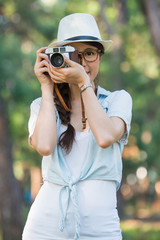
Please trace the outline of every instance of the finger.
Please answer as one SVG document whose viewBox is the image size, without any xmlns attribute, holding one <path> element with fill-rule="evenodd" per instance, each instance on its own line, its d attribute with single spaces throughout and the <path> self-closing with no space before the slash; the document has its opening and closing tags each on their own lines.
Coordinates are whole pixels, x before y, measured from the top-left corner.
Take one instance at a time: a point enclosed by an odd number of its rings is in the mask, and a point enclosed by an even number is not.
<svg viewBox="0 0 160 240">
<path fill-rule="evenodd" d="M 49 63 L 45 60 L 42 60 L 39 64 L 39 66 L 40 68 L 46 66 L 48 68 L 49 67 Z"/>
<path fill-rule="evenodd" d="M 56 76 L 52 75 L 54 76 L 52 76 L 49 74 L 52 81 L 56 83 L 64 83 L 66 81 L 64 81 L 60 78 Z"/>
<path fill-rule="evenodd" d="M 54 75 L 60 78 L 64 78 L 64 76 L 63 72 L 61 68 L 54 68 L 49 62 L 49 72 L 50 72 Z"/>
<path fill-rule="evenodd" d="M 65 78 L 66 79 L 64 75 L 58 72 L 57 73 L 57 69 L 53 67 L 53 69 L 50 65 L 49 63 L 48 71 L 49 75 L 50 75 L 51 79 L 55 80 L 60 83 L 65 82 L 66 82 Z"/>
<path fill-rule="evenodd" d="M 40 74 L 44 73 L 48 73 L 48 68 L 46 67 L 42 67 L 39 71 Z"/>
<path fill-rule="evenodd" d="M 36 53 L 38 54 L 43 52 L 49 47 L 40 47 L 42 48 L 38 49 Z"/>
<path fill-rule="evenodd" d="M 44 66 L 40 68 L 35 68 L 34 71 L 36 75 L 37 76 L 41 75 L 43 73 L 47 72 L 49 75 L 48 71 L 48 67 Z"/>
<path fill-rule="evenodd" d="M 43 47 L 38 50 L 37 51 L 37 59 L 35 60 L 40 61 L 42 60 L 40 59 L 48 59 L 48 57 L 44 52 L 47 48 L 48 47 Z"/>
<path fill-rule="evenodd" d="M 60 83 L 65 82 L 65 80 L 59 76 L 52 74 L 49 70 L 48 72 L 52 80 L 57 82 Z"/>
<path fill-rule="evenodd" d="M 48 55 L 47 55 L 44 53 L 39 53 L 39 55 L 38 56 L 42 58 L 43 59 L 44 59 L 48 62 L 50 62 Z"/>
<path fill-rule="evenodd" d="M 49 60 L 48 56 L 44 53 L 39 53 L 37 56 L 36 62 L 38 63 L 45 59 L 48 63 L 49 61 Z"/>
<path fill-rule="evenodd" d="M 35 64 L 34 69 L 35 74 L 38 75 L 40 74 L 38 73 L 42 73 L 46 71 L 46 69 L 48 73 L 48 69 L 49 65 L 47 61 L 44 60 L 39 63 Z"/>
<path fill-rule="evenodd" d="M 44 60 L 40 62 L 36 62 L 34 66 L 35 71 L 37 72 L 40 68 L 45 67 L 47 67 L 48 69 L 49 65 L 48 62 L 45 60 Z"/>
</svg>

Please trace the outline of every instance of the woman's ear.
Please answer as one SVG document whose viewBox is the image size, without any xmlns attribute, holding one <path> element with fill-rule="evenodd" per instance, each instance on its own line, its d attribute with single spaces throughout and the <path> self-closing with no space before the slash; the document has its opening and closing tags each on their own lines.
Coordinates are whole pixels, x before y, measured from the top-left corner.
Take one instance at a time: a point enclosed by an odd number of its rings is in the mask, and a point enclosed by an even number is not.
<svg viewBox="0 0 160 240">
<path fill-rule="evenodd" d="M 101 62 L 103 54 L 101 54 L 103 53 L 99 54 L 99 61 Z"/>
<path fill-rule="evenodd" d="M 101 62 L 102 56 L 104 55 L 99 55 L 99 62 Z"/>
</svg>

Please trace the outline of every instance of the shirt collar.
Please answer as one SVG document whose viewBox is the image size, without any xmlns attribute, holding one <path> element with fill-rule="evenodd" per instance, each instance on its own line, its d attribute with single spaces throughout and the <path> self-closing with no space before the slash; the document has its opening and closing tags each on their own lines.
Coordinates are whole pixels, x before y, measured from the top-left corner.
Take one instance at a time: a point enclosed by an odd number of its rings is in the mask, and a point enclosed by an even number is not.
<svg viewBox="0 0 160 240">
<path fill-rule="evenodd" d="M 110 91 L 108 91 L 103 88 L 99 86 L 97 88 L 97 95 L 98 99 L 102 96 L 103 96 L 107 97 L 110 93 Z"/>
</svg>

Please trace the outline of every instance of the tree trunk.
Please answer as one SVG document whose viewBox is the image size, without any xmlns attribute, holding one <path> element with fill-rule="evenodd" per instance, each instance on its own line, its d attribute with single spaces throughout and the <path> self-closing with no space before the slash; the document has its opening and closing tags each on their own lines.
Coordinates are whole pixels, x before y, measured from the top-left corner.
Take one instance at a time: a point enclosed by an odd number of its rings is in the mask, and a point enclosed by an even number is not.
<svg viewBox="0 0 160 240">
<path fill-rule="evenodd" d="M 110 35 L 111 35 L 111 39 L 113 39 L 113 45 L 112 62 L 114 62 L 115 63 L 114 68 L 114 76 L 112 80 L 114 90 L 121 89 L 124 87 L 124 84 L 121 71 L 120 68 L 120 63 L 124 61 L 123 44 L 118 44 L 120 45 L 119 46 L 114 48 L 115 45 L 118 45 L 116 42 L 119 37 L 119 32 L 116 31 L 113 26 L 111 26 L 105 14 L 105 9 L 107 8 L 107 4 L 106 1 L 102 0 L 98 0 L 100 8 L 98 18 L 101 23 L 103 27 L 102 29 Z M 118 7 L 117 25 L 117 29 L 121 30 L 126 23 L 127 15 L 127 13 L 126 0 L 117 0 L 116 3 L 117 9 Z"/>
<path fill-rule="evenodd" d="M 153 41 L 153 43 L 157 52 L 157 53 L 159 60 L 159 67 L 160 65 L 160 23 L 159 14 L 158 9 L 159 11 L 158 5 L 156 0 L 141 0 L 140 2 L 142 10 L 146 18 L 149 25 L 149 27 Z"/>
<path fill-rule="evenodd" d="M 124 24 L 126 24 L 128 13 L 127 11 L 126 0 L 117 0 L 117 7 L 119 11 L 118 12 L 118 16 L 117 21 L 119 25 L 122 25 L 122 28 Z"/>
<path fill-rule="evenodd" d="M 114 30 L 109 23 L 107 18 L 106 17 L 104 12 L 107 6 L 106 2 L 103 1 L 105 0 L 98 0 L 100 8 L 98 16 L 99 21 L 102 23 L 102 26 L 101 26 L 103 30 L 107 32 L 109 35 L 113 35 L 114 34 Z"/>
<path fill-rule="evenodd" d="M 8 123 L 7 121 L 3 101 L 0 97 L 0 213 L 1 217 L 2 235 L 2 239 L 5 240 L 21 240 L 22 231 L 23 225 L 21 214 L 21 203 L 22 199 L 20 194 L 20 190 L 18 184 L 18 183 L 15 178 L 13 172 L 13 168 L 12 163 L 13 165 L 10 140 L 8 132 Z"/>
</svg>

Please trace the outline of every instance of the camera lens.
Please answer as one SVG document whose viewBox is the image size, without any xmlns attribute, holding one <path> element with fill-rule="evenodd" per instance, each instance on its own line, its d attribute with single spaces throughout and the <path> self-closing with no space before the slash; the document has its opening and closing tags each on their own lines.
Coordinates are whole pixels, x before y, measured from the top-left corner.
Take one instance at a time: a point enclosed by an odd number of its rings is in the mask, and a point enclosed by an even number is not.
<svg viewBox="0 0 160 240">
<path fill-rule="evenodd" d="M 55 68 L 59 68 L 63 66 L 64 62 L 64 60 L 63 55 L 59 53 L 56 53 L 52 55 L 50 59 L 51 63 Z"/>
</svg>

